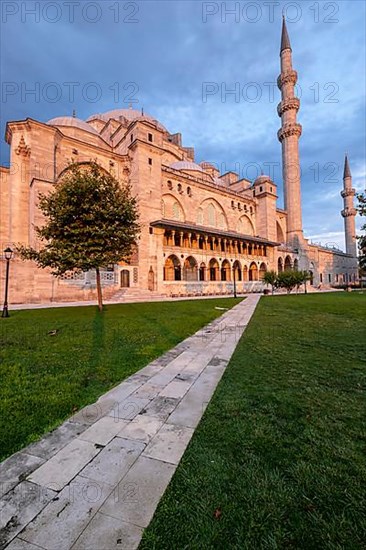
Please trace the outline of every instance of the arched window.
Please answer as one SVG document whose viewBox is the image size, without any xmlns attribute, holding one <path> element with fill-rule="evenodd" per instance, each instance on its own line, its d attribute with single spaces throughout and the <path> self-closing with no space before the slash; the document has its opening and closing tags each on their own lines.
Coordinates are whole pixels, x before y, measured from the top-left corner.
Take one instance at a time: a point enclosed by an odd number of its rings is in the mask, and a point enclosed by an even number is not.
<svg viewBox="0 0 366 550">
<path fill-rule="evenodd" d="M 207 213 L 208 225 L 215 227 L 216 225 L 216 213 L 215 208 L 213 204 L 209 204 L 207 209 Z"/>
<path fill-rule="evenodd" d="M 183 280 L 190 281 L 197 281 L 198 272 L 198 268 L 196 260 L 191 256 L 185 260 L 183 268 Z"/>
<path fill-rule="evenodd" d="M 283 271 L 283 261 L 281 257 L 279 258 L 278 259 L 278 273 L 284 272 Z"/>
<path fill-rule="evenodd" d="M 257 281 L 258 279 L 258 268 L 256 263 L 252 262 L 249 268 L 249 281 Z"/>
<path fill-rule="evenodd" d="M 261 263 L 260 265 L 259 272 L 259 279 L 262 280 L 267 270 L 267 267 L 265 263 Z"/>
<path fill-rule="evenodd" d="M 173 218 L 177 220 L 180 220 L 181 218 L 181 212 L 180 205 L 176 201 L 173 205 Z"/>
<path fill-rule="evenodd" d="M 230 264 L 227 259 L 222 262 L 221 273 L 221 280 L 224 281 L 230 281 L 231 279 L 231 271 Z"/>
<path fill-rule="evenodd" d="M 245 265 L 243 269 L 243 279 L 244 281 L 248 281 L 248 267 Z"/>
<path fill-rule="evenodd" d="M 214 281 L 218 280 L 219 265 L 216 259 L 211 259 L 209 265 L 209 275 L 210 281 Z"/>
<path fill-rule="evenodd" d="M 240 261 L 236 260 L 233 265 L 233 274 L 235 278 L 236 281 L 241 281 L 242 279 L 242 273 Z"/>
<path fill-rule="evenodd" d="M 170 255 L 165 262 L 164 269 L 164 281 L 180 281 L 181 279 L 181 265 L 179 259 L 174 255 Z"/>
<path fill-rule="evenodd" d="M 299 267 L 299 264 L 298 259 L 296 259 L 294 260 L 293 269 L 296 271 L 298 271 Z"/>
<path fill-rule="evenodd" d="M 220 229 L 225 229 L 226 225 L 225 216 L 222 212 L 219 215 L 219 224 L 218 224 Z"/>
<path fill-rule="evenodd" d="M 206 275 L 206 267 L 205 263 L 202 262 L 200 265 L 199 272 L 199 280 L 201 281 L 205 281 Z"/>
<path fill-rule="evenodd" d="M 197 214 L 197 224 L 202 225 L 203 225 L 203 212 L 202 208 L 199 208 Z"/>
<path fill-rule="evenodd" d="M 285 260 L 285 264 L 284 265 L 285 271 L 291 270 L 292 269 L 292 265 L 290 256 L 286 256 Z"/>
</svg>

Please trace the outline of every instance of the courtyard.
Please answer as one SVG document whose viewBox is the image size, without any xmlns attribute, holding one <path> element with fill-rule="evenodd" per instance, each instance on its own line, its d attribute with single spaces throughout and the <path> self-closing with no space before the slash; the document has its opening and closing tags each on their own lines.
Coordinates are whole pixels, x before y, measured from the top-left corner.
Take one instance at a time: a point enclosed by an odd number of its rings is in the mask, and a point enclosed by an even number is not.
<svg viewBox="0 0 366 550">
<path fill-rule="evenodd" d="M 176 548 L 362 548 L 366 536 L 364 479 L 366 472 L 364 418 L 365 388 L 365 293 L 330 293 L 268 297 L 248 296 L 242 301 L 228 298 L 164 303 L 109 306 L 101 316 L 94 307 L 15 312 L 2 326 L 2 379 L 6 397 L 2 403 L 3 458 L 34 440 L 72 415 L 83 433 L 64 433 L 58 441 L 52 434 L 18 454 L 28 459 L 27 465 L 12 456 L 8 471 L 19 480 L 6 479 L 2 486 L 15 487 L 2 496 L 2 513 L 7 523 L 1 534 L 2 547 L 12 549 L 37 547 L 54 550 L 90 548 L 91 540 L 100 550 L 120 547 L 145 549 Z M 122 396 L 128 404 L 142 402 L 131 418 L 119 410 L 116 418 L 110 411 L 110 401 Z M 111 388 L 98 402 L 106 417 L 81 420 L 80 409 Z M 102 488 L 97 499 L 71 498 L 71 491 L 96 485 Z M 122 500 L 110 493 L 113 484 L 124 489 Z M 71 451 L 77 449 L 82 463 L 75 466 Z M 134 488 L 135 494 L 125 494 L 125 486 Z M 42 498 L 30 488 L 42 488 Z M 8 473 L 0 466 L 0 479 Z M 67 535 L 59 537 L 61 525 Z M 82 458 L 88 448 L 92 455 Z"/>
</svg>

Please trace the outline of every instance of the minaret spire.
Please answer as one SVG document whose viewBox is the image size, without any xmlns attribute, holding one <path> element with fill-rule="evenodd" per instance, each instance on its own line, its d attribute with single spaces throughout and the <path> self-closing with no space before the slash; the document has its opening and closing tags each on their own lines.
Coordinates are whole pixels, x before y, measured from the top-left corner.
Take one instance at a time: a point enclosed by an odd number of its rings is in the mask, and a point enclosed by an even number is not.
<svg viewBox="0 0 366 550">
<path fill-rule="evenodd" d="M 292 52 L 291 47 L 286 25 L 285 16 L 283 15 L 282 29 L 281 44 L 281 48 L 280 52 L 282 53 L 285 49 L 289 49 Z"/>
<path fill-rule="evenodd" d="M 343 189 L 341 193 L 344 203 L 344 208 L 341 212 L 342 216 L 344 219 L 346 253 L 356 257 L 357 255 L 355 217 L 357 212 L 354 206 L 354 202 L 355 190 L 352 186 L 352 177 L 347 155 L 345 155 L 343 182 Z"/>
<path fill-rule="evenodd" d="M 348 177 L 352 177 L 351 174 L 350 168 L 348 160 L 348 156 L 346 153 L 345 158 L 344 170 L 343 179 L 344 179 Z"/>
<path fill-rule="evenodd" d="M 285 20 L 283 17 L 280 59 L 281 57 L 281 73 L 278 78 L 277 83 L 280 90 L 282 99 L 277 108 L 278 114 L 281 118 L 282 125 L 278 133 L 278 138 L 282 146 L 282 160 L 284 195 L 284 206 L 287 213 L 287 242 L 294 247 L 300 247 L 304 242 L 302 227 L 301 196 L 300 168 L 299 153 L 299 146 L 298 142 L 302 132 L 302 127 L 297 121 L 297 112 L 300 107 L 300 101 L 295 95 L 295 85 L 297 81 L 297 72 L 293 69 L 292 62 L 292 52 L 289 38 L 286 26 Z"/>
</svg>

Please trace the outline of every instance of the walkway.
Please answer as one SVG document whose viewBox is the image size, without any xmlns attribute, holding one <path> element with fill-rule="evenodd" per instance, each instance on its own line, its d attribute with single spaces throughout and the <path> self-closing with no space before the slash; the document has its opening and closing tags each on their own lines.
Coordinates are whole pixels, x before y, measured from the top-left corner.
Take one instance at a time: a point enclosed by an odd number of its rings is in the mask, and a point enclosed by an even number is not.
<svg viewBox="0 0 366 550">
<path fill-rule="evenodd" d="M 250 295 L 245 300 L 101 397 L 98 402 L 82 410 L 40 441 L 15 454 L 0 465 L 0 549 L 13 550 L 132 550 L 138 547 L 143 531 L 147 527 L 164 492 L 203 414 L 240 338 L 248 323 L 260 299 L 260 295 Z"/>
</svg>

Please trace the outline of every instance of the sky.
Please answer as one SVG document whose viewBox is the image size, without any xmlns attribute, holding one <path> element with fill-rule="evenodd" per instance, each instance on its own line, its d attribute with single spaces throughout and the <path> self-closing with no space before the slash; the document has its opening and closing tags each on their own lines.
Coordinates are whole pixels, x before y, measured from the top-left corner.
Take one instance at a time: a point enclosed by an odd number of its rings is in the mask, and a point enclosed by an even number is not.
<svg viewBox="0 0 366 550">
<path fill-rule="evenodd" d="M 31 118 L 45 122 L 54 117 L 72 114 L 75 109 L 78 118 L 85 119 L 93 114 L 131 105 L 158 119 L 171 133 L 181 132 L 184 146 L 195 148 L 196 162 L 207 161 L 215 163 L 222 172 L 233 170 L 252 181 L 261 171 L 273 177 L 278 186 L 278 207 L 283 206 L 281 146 L 276 138 L 281 123 L 276 111 L 281 94 L 276 85 L 279 68 L 279 53 L 282 13 L 286 17 L 293 55 L 293 64 L 298 73 L 297 95 L 302 102 L 297 121 L 303 126 L 300 148 L 304 234 L 314 242 L 344 248 L 341 189 L 345 151 L 349 156 L 354 188 L 359 191 L 365 189 L 366 111 L 365 53 L 366 3 L 361 0 L 324 1 L 253 1 L 207 2 L 183 0 L 163 1 L 148 0 L 140 1 L 8 1 L 1 2 L 1 52 L 0 56 L 1 94 L 1 164 L 9 164 L 9 148 L 4 140 L 6 121 Z"/>
</svg>

